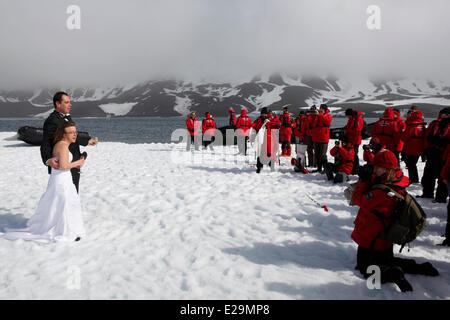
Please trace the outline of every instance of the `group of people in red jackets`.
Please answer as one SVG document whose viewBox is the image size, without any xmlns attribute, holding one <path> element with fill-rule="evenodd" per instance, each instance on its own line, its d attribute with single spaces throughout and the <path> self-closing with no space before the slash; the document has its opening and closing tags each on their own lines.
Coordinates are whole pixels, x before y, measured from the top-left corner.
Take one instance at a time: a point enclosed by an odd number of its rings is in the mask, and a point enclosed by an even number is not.
<svg viewBox="0 0 450 320">
<path fill-rule="evenodd" d="M 214 138 L 216 128 L 216 124 L 210 112 L 205 112 L 205 118 L 201 124 L 197 117 L 195 112 L 191 112 L 186 120 L 186 125 L 188 133 L 188 136 L 186 148 L 187 152 L 191 149 L 191 145 L 194 143 L 195 150 L 199 150 L 201 142 L 205 150 L 208 146 L 212 150 L 214 150 L 213 146 Z M 202 133 L 200 136 L 200 132 Z"/>
<path fill-rule="evenodd" d="M 318 109 L 314 106 L 302 112 L 293 120 L 287 107 L 283 109 L 283 113 L 279 118 L 267 108 L 262 108 L 260 116 L 253 122 L 247 115 L 247 111 L 242 109 L 240 117 L 236 118 L 234 110 L 230 109 L 230 126 L 235 127 L 237 136 L 244 142 L 239 148 L 241 153 L 246 154 L 246 147 L 251 127 L 256 134 L 252 138 L 257 147 L 257 174 L 266 164 L 273 170 L 280 141 L 283 156 L 291 156 L 291 142 L 295 143 L 294 167 L 295 171 L 307 173 L 306 167 L 316 167 L 315 172 L 325 173 L 329 179 L 336 183 L 348 181 L 348 175 L 358 174 L 359 179 L 350 194 L 351 204 L 360 207 L 354 222 L 354 227 L 351 237 L 358 244 L 356 269 L 366 278 L 370 277 L 369 266 L 377 265 L 381 272 L 381 283 L 391 282 L 397 284 L 401 291 L 413 291 L 412 285 L 405 278 L 405 273 L 438 276 L 439 272 L 430 262 L 418 263 L 414 260 L 395 257 L 393 253 L 393 243 L 379 238 L 380 232 L 388 226 L 398 200 L 386 191 L 374 186 L 382 184 L 404 195 L 408 186 L 412 183 L 418 183 L 417 162 L 420 157 L 427 160 L 421 181 L 423 188 L 423 198 L 433 198 L 435 202 L 445 203 L 449 192 L 450 170 L 450 151 L 449 147 L 450 133 L 450 108 L 441 109 L 438 118 L 427 125 L 423 118 L 423 112 L 413 105 L 405 121 L 401 119 L 399 110 L 387 107 L 384 114 L 373 126 L 370 143 L 363 146 L 363 159 L 368 164 L 360 166 L 358 155 L 359 147 L 362 142 L 362 132 L 365 125 L 361 112 L 351 109 L 344 111 L 348 121 L 334 147 L 330 150 L 330 154 L 334 159 L 334 163 L 328 162 L 326 154 L 330 137 L 330 128 L 332 117 L 327 106 L 323 104 Z M 449 246 L 450 235 L 449 213 L 444 238 L 442 245 Z M 408 169 L 409 177 L 405 176 L 400 167 L 400 155 Z M 195 120 L 188 120 L 187 125 L 190 132 L 195 132 Z M 439 183 L 434 198 L 435 180 Z"/>
</svg>

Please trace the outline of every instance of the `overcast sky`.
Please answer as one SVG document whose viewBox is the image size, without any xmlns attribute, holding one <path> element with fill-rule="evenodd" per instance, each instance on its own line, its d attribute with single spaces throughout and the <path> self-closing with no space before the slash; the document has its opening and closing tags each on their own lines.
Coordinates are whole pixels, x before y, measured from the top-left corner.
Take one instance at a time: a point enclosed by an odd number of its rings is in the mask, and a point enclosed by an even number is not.
<svg viewBox="0 0 450 320">
<path fill-rule="evenodd" d="M 80 86 L 121 84 L 171 76 L 186 80 L 238 81 L 259 73 L 284 72 L 303 74 L 307 72 L 387 76 L 394 74 L 445 79 L 450 73 L 450 1 L 446 0 L 258 0 L 131 0 L 127 1 L 97 0 L 0 0 L 0 89 L 33 88 L 48 86 Z M 370 31 L 366 25 L 369 15 L 365 12 L 369 5 L 378 5 L 381 10 L 381 30 Z M 65 26 L 69 16 L 66 12 L 68 5 L 78 5 L 81 10 L 81 30 L 70 30 Z"/>
</svg>

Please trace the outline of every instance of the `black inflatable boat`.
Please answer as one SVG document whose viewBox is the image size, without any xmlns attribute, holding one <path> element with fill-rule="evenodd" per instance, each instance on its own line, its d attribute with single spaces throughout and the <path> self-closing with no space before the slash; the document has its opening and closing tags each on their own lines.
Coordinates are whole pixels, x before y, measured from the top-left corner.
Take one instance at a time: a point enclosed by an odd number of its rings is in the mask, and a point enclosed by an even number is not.
<svg viewBox="0 0 450 320">
<path fill-rule="evenodd" d="M 39 146 L 42 144 L 43 138 L 43 129 L 41 128 L 34 127 L 28 126 L 24 126 L 20 128 L 19 128 L 17 134 L 18 132 L 18 139 L 32 145 Z M 89 133 L 85 132 L 78 132 L 78 135 L 80 136 L 90 137 Z"/>
</svg>

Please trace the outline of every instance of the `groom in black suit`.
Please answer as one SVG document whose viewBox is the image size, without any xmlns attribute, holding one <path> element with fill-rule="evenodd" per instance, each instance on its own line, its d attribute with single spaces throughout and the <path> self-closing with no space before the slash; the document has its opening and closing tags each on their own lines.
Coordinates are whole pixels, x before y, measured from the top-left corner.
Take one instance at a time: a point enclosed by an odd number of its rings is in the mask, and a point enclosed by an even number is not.
<svg viewBox="0 0 450 320">
<path fill-rule="evenodd" d="M 69 95 L 64 92 L 57 92 L 53 98 L 53 102 L 55 109 L 44 122 L 43 131 L 43 141 L 40 148 L 42 161 L 47 165 L 49 174 L 51 173 L 51 169 L 58 169 L 59 165 L 58 160 L 54 158 L 52 153 L 54 145 L 54 135 L 58 127 L 65 122 L 72 121 L 70 114 L 71 105 Z M 95 145 L 95 141 L 89 137 L 83 137 L 77 136 L 77 139 L 75 143 L 70 144 L 69 149 L 73 157 L 72 162 L 81 159 L 80 146 Z M 72 179 L 78 193 L 79 188 L 80 169 L 78 168 L 71 169 Z"/>
</svg>

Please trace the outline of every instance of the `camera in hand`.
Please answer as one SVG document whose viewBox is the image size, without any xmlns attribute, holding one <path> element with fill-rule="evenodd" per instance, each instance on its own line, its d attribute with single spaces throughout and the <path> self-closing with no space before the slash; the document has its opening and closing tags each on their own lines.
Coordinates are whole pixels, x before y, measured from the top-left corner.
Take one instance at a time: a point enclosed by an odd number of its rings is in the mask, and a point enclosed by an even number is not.
<svg viewBox="0 0 450 320">
<path fill-rule="evenodd" d="M 370 145 L 366 144 L 362 146 L 364 151 L 370 151 Z"/>
<path fill-rule="evenodd" d="M 373 165 L 370 164 L 366 164 L 366 165 L 359 167 L 358 174 L 359 178 L 363 181 L 369 181 L 372 176 L 374 169 Z"/>
<path fill-rule="evenodd" d="M 82 158 L 83 156 L 86 160 L 87 156 L 87 152 L 83 152 L 81 155 Z"/>
<path fill-rule="evenodd" d="M 335 141 L 335 145 L 338 146 L 340 145 L 340 141 Z"/>
</svg>

